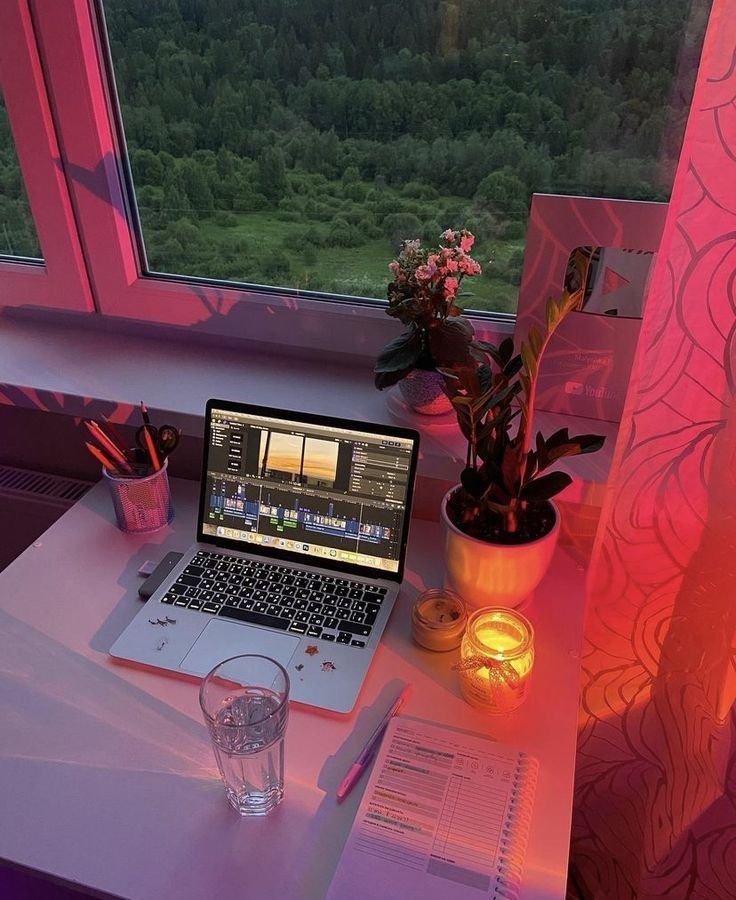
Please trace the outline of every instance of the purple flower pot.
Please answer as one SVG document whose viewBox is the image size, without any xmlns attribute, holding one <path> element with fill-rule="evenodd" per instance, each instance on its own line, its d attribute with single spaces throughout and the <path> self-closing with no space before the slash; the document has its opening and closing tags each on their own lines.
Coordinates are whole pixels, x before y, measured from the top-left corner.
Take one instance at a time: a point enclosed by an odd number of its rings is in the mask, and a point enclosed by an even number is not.
<svg viewBox="0 0 736 900">
<path fill-rule="evenodd" d="M 444 380 L 441 374 L 433 370 L 415 369 L 399 382 L 399 386 L 403 399 L 410 408 L 418 413 L 426 415 L 438 415 L 446 413 L 453 407 L 443 389 Z"/>
</svg>

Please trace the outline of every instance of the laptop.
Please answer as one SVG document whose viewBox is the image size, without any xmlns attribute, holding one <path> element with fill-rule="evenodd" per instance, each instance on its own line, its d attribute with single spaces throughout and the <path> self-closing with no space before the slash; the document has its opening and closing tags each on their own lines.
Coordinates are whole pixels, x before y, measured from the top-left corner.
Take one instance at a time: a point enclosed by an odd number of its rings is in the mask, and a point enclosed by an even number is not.
<svg viewBox="0 0 736 900">
<path fill-rule="evenodd" d="M 200 677 L 228 657 L 252 653 L 266 655 L 282 663 L 290 676 L 292 700 L 344 714 L 351 711 L 396 599 L 403 576 L 420 435 L 411 430 L 212 399 L 206 404 L 204 448 L 196 540 L 110 649 L 112 657 Z"/>
</svg>

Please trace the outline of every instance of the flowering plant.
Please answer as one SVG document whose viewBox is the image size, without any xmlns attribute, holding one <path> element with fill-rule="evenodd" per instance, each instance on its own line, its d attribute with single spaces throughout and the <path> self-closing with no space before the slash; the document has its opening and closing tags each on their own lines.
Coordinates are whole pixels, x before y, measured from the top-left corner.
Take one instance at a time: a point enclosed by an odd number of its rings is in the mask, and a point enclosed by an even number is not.
<svg viewBox="0 0 736 900">
<path fill-rule="evenodd" d="M 404 241 L 400 254 L 388 265 L 394 279 L 388 285 L 388 315 L 398 319 L 407 329 L 380 352 L 374 370 L 376 387 L 382 390 L 398 382 L 416 368 L 427 369 L 452 368 L 465 362 L 472 350 L 473 328 L 469 321 L 461 317 L 462 311 L 455 303 L 463 278 L 481 274 L 481 267 L 469 254 L 475 239 L 469 231 L 448 229 L 441 235 L 439 248 L 422 248 L 419 239 Z"/>
</svg>

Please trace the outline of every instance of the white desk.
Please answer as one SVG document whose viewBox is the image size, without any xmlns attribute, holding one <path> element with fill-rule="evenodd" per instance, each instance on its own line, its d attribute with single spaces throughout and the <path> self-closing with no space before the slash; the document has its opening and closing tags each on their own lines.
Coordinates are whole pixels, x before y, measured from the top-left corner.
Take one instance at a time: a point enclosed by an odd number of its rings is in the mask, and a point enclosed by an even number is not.
<svg viewBox="0 0 736 900">
<path fill-rule="evenodd" d="M 334 791 L 401 683 L 412 682 L 415 688 L 407 713 L 493 735 L 537 755 L 540 770 L 522 898 L 563 898 L 565 891 L 572 797 L 583 606 L 583 574 L 563 551 L 527 613 L 537 628 L 537 661 L 529 697 L 518 713 L 500 719 L 485 716 L 462 702 L 452 665 L 457 655 L 426 652 L 410 642 L 409 610 L 418 590 L 441 583 L 442 557 L 437 523 L 413 521 L 406 582 L 353 714 L 344 718 L 293 705 L 287 735 L 285 800 L 264 820 L 240 820 L 225 801 L 198 706 L 195 682 L 111 662 L 105 651 L 139 608 L 137 570 L 143 561 L 186 546 L 193 540 L 197 484 L 173 480 L 176 517 L 172 526 L 150 537 L 133 537 L 117 531 L 105 485 L 99 484 L 0 575 L 0 857 L 74 884 L 128 898 L 203 900 L 324 898 L 361 796 L 363 783 L 338 807 Z"/>
</svg>

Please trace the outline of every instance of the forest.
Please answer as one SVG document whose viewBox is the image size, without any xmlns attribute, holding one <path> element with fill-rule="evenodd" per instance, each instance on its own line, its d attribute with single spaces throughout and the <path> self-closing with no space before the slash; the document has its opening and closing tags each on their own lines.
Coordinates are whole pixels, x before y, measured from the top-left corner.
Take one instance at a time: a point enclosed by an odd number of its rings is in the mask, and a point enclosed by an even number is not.
<svg viewBox="0 0 736 900">
<path fill-rule="evenodd" d="M 667 200 L 679 149 L 708 8 L 704 0 L 373 0 L 360 4 L 353 0 L 106 0 L 103 11 L 150 270 L 384 299 L 390 261 L 402 240 L 417 237 L 433 245 L 446 227 L 467 227 L 478 236 L 474 254 L 485 270 L 463 302 L 470 309 L 515 311 L 531 193 L 546 192 Z M 0 115 L 0 253 L 39 255 L 6 120 Z"/>
</svg>

